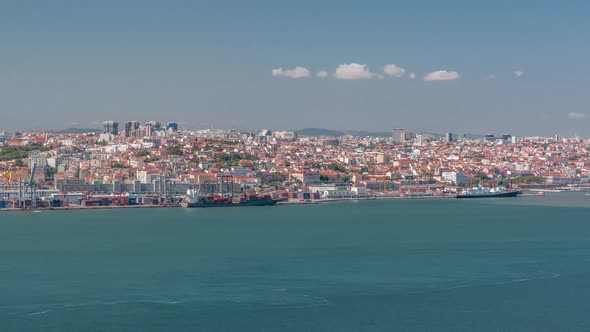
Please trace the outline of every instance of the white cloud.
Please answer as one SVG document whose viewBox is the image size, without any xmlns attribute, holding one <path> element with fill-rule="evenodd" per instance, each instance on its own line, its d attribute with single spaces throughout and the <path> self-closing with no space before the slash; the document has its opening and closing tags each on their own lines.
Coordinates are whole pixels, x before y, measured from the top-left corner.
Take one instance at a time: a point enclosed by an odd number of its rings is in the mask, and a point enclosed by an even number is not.
<svg viewBox="0 0 590 332">
<path fill-rule="evenodd" d="M 388 64 L 384 66 L 383 71 L 385 74 L 391 76 L 400 78 L 401 77 L 405 74 L 406 70 L 405 69 L 394 64 Z"/>
<path fill-rule="evenodd" d="M 342 64 L 337 67 L 335 73 L 332 75 L 337 79 L 347 80 L 364 79 L 370 79 L 377 76 L 373 73 L 372 73 L 366 64 L 349 63 L 351 64 Z"/>
<path fill-rule="evenodd" d="M 272 74 L 273 76 L 282 77 L 286 77 L 296 79 L 309 77 L 310 75 L 310 71 L 306 68 L 297 66 L 293 69 L 286 69 L 280 68 L 276 69 L 272 69 Z"/>
<path fill-rule="evenodd" d="M 578 119 L 585 118 L 585 114 L 584 113 L 570 112 L 569 114 L 568 112 L 568 117 L 574 119 Z"/>
<path fill-rule="evenodd" d="M 416 78 L 416 74 L 414 72 L 410 72 L 409 74 L 409 78 L 411 79 L 415 79 Z"/>
<path fill-rule="evenodd" d="M 488 75 L 487 79 L 491 80 L 496 79 L 496 75 L 495 74 L 491 74 L 489 75 Z"/>
<path fill-rule="evenodd" d="M 424 78 L 425 81 L 439 81 L 456 80 L 460 78 L 461 77 L 459 73 L 455 71 L 452 71 L 441 70 L 437 71 L 434 71 L 427 74 Z"/>
<path fill-rule="evenodd" d="M 328 77 L 328 72 L 326 70 L 322 70 L 318 72 L 317 72 L 316 76 L 320 78 L 323 78 Z"/>
<path fill-rule="evenodd" d="M 514 76 L 517 78 L 523 77 L 525 74 L 525 72 L 521 70 L 518 70 L 514 71 Z"/>
</svg>

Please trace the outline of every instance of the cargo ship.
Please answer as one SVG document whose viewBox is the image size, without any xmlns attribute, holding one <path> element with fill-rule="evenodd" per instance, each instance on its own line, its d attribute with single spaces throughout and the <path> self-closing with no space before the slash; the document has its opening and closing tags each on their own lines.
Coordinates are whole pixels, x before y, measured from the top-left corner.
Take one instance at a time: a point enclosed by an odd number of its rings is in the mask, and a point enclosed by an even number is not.
<svg viewBox="0 0 590 332">
<path fill-rule="evenodd" d="M 520 191 L 508 190 L 504 187 L 488 188 L 490 187 L 475 187 L 470 189 L 466 189 L 456 196 L 456 198 L 498 198 L 515 197 L 521 193 Z"/>
<path fill-rule="evenodd" d="M 181 202 L 181 206 L 187 208 L 225 207 L 234 207 L 257 206 L 269 206 L 276 205 L 278 201 L 274 199 L 268 194 L 261 194 L 263 195 L 253 194 L 249 195 L 245 194 L 237 196 L 211 195 L 202 196 L 197 194 L 195 190 L 189 189 L 186 195 Z"/>
</svg>

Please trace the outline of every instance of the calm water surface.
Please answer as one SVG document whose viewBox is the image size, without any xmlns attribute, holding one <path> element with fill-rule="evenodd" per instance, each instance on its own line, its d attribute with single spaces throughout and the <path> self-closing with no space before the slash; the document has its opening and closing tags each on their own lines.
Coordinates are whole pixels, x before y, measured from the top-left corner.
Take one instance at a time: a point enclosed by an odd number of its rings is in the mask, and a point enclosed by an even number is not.
<svg viewBox="0 0 590 332">
<path fill-rule="evenodd" d="M 590 294 L 590 197 L 580 193 L 563 193 L 540 197 L 482 200 L 413 200 L 340 202 L 312 205 L 224 209 L 157 209 L 86 211 L 52 211 L 0 214 L 0 331 L 589 331 L 590 325 L 587 304 Z"/>
</svg>

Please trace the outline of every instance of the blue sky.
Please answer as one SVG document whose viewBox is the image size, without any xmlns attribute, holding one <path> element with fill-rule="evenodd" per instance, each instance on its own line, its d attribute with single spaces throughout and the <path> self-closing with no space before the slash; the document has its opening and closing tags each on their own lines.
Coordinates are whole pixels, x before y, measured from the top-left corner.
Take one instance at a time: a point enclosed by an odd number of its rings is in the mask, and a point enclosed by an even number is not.
<svg viewBox="0 0 590 332">
<path fill-rule="evenodd" d="M 0 1 L 0 104 L 2 129 L 31 128 L 96 127 L 101 120 L 144 120 L 177 121 L 188 127 L 219 127 L 296 129 L 306 127 L 369 130 L 387 130 L 400 127 L 416 131 L 483 133 L 511 132 L 517 135 L 590 135 L 587 91 L 590 81 L 590 47 L 588 40 L 590 5 L 580 1 L 419 1 L 25 1 Z M 337 79 L 336 68 L 351 69 L 350 64 L 366 65 L 366 79 Z M 310 77 L 294 78 L 272 75 L 273 69 L 291 70 L 298 66 L 307 69 Z M 406 70 L 401 77 L 384 75 L 383 67 L 391 63 Z M 423 80 L 430 73 L 444 70 L 452 73 L 452 80 Z M 328 77 L 314 77 L 322 69 Z M 516 78 L 516 70 L 525 73 Z"/>
</svg>

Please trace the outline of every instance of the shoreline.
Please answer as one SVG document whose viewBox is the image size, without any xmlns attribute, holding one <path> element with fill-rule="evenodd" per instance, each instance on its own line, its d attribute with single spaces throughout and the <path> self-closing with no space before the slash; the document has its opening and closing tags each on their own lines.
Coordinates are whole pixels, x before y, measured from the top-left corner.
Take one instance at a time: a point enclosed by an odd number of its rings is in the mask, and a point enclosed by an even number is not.
<svg viewBox="0 0 590 332">
<path fill-rule="evenodd" d="M 396 196 L 374 197 L 362 197 L 356 198 L 352 197 L 340 198 L 334 198 L 314 200 L 307 200 L 291 199 L 283 201 L 279 201 L 276 205 L 305 205 L 326 203 L 348 201 L 364 201 L 387 200 L 429 200 L 452 199 L 457 197 L 453 195 L 448 195 L 446 196 Z M 179 205 L 123 205 L 101 206 L 84 206 L 74 205 L 76 206 L 54 207 L 48 207 L 32 209 L 30 208 L 0 208 L 0 212 L 23 212 L 27 211 L 31 212 L 36 211 L 59 211 L 82 210 L 101 210 L 124 209 L 142 209 L 165 208 L 183 208 Z M 540 194 L 525 193 L 518 196 L 545 196 Z"/>
<path fill-rule="evenodd" d="M 98 210 L 121 209 L 130 209 L 153 208 L 178 208 L 181 206 L 159 205 L 131 205 L 129 206 L 87 206 L 89 207 L 79 206 L 56 207 L 38 208 L 34 209 L 30 208 L 0 208 L 0 212 L 19 212 L 30 211 L 28 212 L 37 211 L 48 211 L 50 210 L 55 211 L 78 210 Z"/>
<path fill-rule="evenodd" d="M 101 210 L 124 209 L 176 208 L 183 208 L 179 205 L 115 205 L 111 206 L 77 206 L 55 207 L 35 208 L 37 209 L 27 208 L 0 208 L 0 212 L 17 212 L 50 211 L 90 210 Z M 387 200 L 394 200 L 437 199 L 449 199 L 456 198 L 453 196 L 427 196 L 405 197 L 395 196 L 397 197 L 374 197 L 352 198 L 339 198 L 315 200 L 309 200 L 301 201 L 296 199 L 277 202 L 276 206 L 285 205 L 308 205 L 325 203 L 347 201 L 364 201 Z"/>
</svg>

